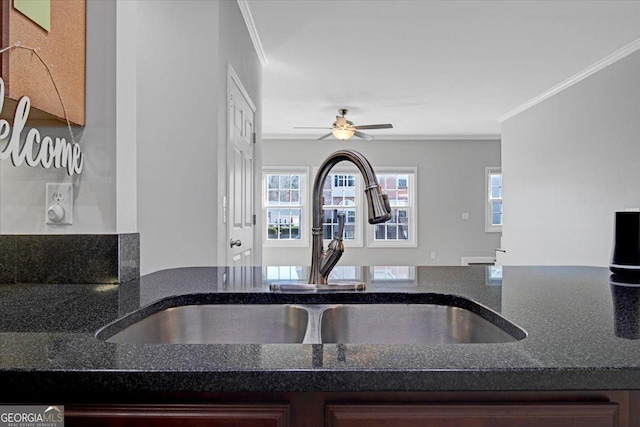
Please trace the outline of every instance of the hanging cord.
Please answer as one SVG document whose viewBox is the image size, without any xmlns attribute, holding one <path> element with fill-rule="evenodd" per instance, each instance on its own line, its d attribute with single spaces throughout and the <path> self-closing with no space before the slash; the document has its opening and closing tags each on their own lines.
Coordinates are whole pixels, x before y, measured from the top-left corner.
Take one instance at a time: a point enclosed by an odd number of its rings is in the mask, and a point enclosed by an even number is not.
<svg viewBox="0 0 640 427">
<path fill-rule="evenodd" d="M 30 47 L 22 46 L 18 40 L 15 44 L 2 49 L 0 49 L 0 54 L 1 54 L 14 48 L 18 48 L 27 50 L 32 51 L 44 66 L 52 82 L 61 104 L 69 132 L 71 136 L 72 143 L 75 144 L 75 141 L 70 122 L 68 118 L 67 111 L 60 92 L 54 78 L 51 70 L 49 66 L 43 59 L 38 52 L 39 48 L 34 48 Z"/>
</svg>

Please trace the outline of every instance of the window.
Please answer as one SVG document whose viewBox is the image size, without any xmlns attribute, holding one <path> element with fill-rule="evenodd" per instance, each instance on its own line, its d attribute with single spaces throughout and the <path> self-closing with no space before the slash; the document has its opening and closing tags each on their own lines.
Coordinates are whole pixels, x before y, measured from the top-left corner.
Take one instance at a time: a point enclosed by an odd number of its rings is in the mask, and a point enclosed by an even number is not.
<svg viewBox="0 0 640 427">
<path fill-rule="evenodd" d="M 361 203 L 360 177 L 355 173 L 348 173 L 341 172 L 333 174 L 329 174 L 324 184 L 322 192 L 323 208 L 322 227 L 324 240 L 332 240 L 338 231 L 338 215 L 343 212 L 345 215 L 345 227 L 343 237 L 345 245 L 350 246 L 362 246 L 361 226 L 360 225 L 359 214 Z"/>
<path fill-rule="evenodd" d="M 356 179 L 355 175 L 350 174 L 348 175 L 340 174 L 336 174 L 334 175 L 333 176 L 333 186 L 334 188 L 339 187 L 350 187 L 355 188 L 355 183 Z"/>
<path fill-rule="evenodd" d="M 403 171 L 395 170 L 378 174 L 377 178 L 383 193 L 387 193 L 392 210 L 392 217 L 390 221 L 372 226 L 372 236 L 369 242 L 369 246 L 410 246 L 415 247 L 417 243 L 416 232 L 417 219 L 414 184 L 416 173 L 415 167 Z"/>
<path fill-rule="evenodd" d="M 379 171 L 377 178 L 383 192 L 388 196 L 392 211 L 392 219 L 384 224 L 369 225 L 367 221 L 367 207 L 365 202 L 362 177 L 357 169 L 349 167 L 338 167 L 327 176 L 322 189 L 322 230 L 325 246 L 338 232 L 339 214 L 344 212 L 346 221 L 343 239 L 346 247 L 363 247 L 366 239 L 367 247 L 417 247 L 417 209 L 415 185 L 418 168 L 412 167 L 375 168 Z M 266 246 L 291 247 L 302 247 L 309 246 L 311 237 L 311 191 L 312 185 L 309 168 L 303 167 L 270 167 L 263 167 L 263 198 L 262 222 L 264 231 L 262 243 Z"/>
<path fill-rule="evenodd" d="M 485 228 L 487 232 L 502 232 L 503 216 L 503 204 L 502 177 L 501 168 L 495 167 L 487 167 L 485 170 L 485 186 L 486 190 L 485 209 L 486 213 Z"/>
<path fill-rule="evenodd" d="M 263 210 L 263 217 L 265 234 L 264 239 L 265 243 L 287 242 L 289 246 L 308 246 L 308 229 L 306 223 L 306 191 L 307 170 L 303 168 L 294 169 L 276 170 L 269 169 L 264 171 L 263 176 L 264 185 Z"/>
</svg>

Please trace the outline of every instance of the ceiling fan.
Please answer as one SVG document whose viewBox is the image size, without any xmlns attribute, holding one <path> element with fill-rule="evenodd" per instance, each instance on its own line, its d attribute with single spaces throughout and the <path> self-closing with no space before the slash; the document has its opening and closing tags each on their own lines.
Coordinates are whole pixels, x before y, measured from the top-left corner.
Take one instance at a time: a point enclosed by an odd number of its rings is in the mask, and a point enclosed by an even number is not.
<svg viewBox="0 0 640 427">
<path fill-rule="evenodd" d="M 330 129 L 330 132 L 316 139 L 321 140 L 333 135 L 337 139 L 345 141 L 350 139 L 353 135 L 368 141 L 369 141 L 375 138 L 372 136 L 359 131 L 365 129 L 384 129 L 393 128 L 392 124 L 354 125 L 354 123 L 346 119 L 345 116 L 349 110 L 345 109 L 339 109 L 338 111 L 340 115 L 336 116 L 336 120 L 331 127 L 294 127 L 294 129 Z"/>
</svg>

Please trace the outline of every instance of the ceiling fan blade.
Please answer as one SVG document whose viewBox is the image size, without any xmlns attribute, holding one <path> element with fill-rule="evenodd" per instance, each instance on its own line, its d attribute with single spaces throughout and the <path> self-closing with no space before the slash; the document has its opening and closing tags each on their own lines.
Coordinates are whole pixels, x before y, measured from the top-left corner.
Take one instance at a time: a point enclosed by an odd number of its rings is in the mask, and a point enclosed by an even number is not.
<svg viewBox="0 0 640 427">
<path fill-rule="evenodd" d="M 374 124 L 372 125 L 360 125 L 354 127 L 357 129 L 384 129 L 393 128 L 392 124 Z"/>
<path fill-rule="evenodd" d="M 355 132 L 354 130 L 354 135 L 367 141 L 370 141 L 374 139 L 374 137 L 370 135 L 360 132 L 356 130 Z"/>
<path fill-rule="evenodd" d="M 297 126 L 292 128 L 296 129 L 331 129 L 331 127 L 299 127 L 298 128 Z"/>
<path fill-rule="evenodd" d="M 317 140 L 322 140 L 330 136 L 332 136 L 332 135 L 331 131 L 330 133 L 324 135 L 316 139 Z"/>
</svg>

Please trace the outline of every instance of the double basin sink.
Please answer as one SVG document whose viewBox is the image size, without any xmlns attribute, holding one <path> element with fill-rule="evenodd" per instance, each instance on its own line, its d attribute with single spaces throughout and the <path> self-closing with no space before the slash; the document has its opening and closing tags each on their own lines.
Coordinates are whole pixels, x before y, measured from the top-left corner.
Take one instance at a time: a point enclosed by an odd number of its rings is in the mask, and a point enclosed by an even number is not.
<svg viewBox="0 0 640 427">
<path fill-rule="evenodd" d="M 115 343 L 171 344 L 267 344 L 278 343 L 329 344 L 333 343 L 376 344 L 445 344 L 468 343 L 501 343 L 517 341 L 526 337 L 526 332 L 495 312 L 466 299 L 465 308 L 451 305 L 429 304 L 219 304 L 183 305 L 161 309 L 143 317 L 137 316 L 125 317 L 101 329 L 96 336 L 105 341 Z"/>
</svg>

